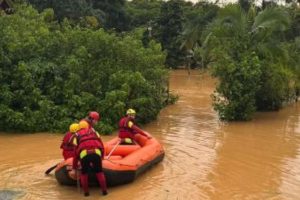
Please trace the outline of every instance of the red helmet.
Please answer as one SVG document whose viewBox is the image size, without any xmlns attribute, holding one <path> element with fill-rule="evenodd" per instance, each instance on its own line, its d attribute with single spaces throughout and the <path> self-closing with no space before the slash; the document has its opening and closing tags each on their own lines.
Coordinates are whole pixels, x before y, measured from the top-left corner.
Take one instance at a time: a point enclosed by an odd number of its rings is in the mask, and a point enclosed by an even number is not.
<svg viewBox="0 0 300 200">
<path fill-rule="evenodd" d="M 100 117 L 99 113 L 95 111 L 91 111 L 89 114 L 89 118 L 93 119 L 94 120 L 99 121 Z"/>
</svg>

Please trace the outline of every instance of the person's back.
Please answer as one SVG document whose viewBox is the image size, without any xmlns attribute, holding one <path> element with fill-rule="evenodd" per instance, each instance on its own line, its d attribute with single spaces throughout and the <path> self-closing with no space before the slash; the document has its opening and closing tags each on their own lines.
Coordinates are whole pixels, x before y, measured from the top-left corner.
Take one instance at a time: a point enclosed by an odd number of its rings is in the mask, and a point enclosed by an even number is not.
<svg viewBox="0 0 300 200">
<path fill-rule="evenodd" d="M 89 128 L 89 124 L 85 121 L 81 121 L 79 124 L 81 129 L 76 133 L 76 135 L 74 143 L 77 145 L 75 150 L 75 154 L 73 162 L 73 168 L 77 170 L 78 161 L 79 159 L 82 169 L 81 168 L 80 180 L 81 184 L 84 191 L 84 196 L 89 196 L 88 181 L 88 173 L 91 169 L 95 172 L 98 182 L 102 189 L 102 194 L 105 195 L 107 194 L 106 182 L 102 167 L 102 160 L 104 155 L 102 142 L 98 133 L 93 130 L 95 129 Z"/>
<path fill-rule="evenodd" d="M 65 135 L 62 142 L 60 147 L 63 151 L 62 150 L 62 154 L 65 160 L 69 158 L 74 157 L 74 149 L 75 147 L 72 140 L 73 140 L 74 135 L 79 129 L 79 125 L 80 124 L 74 123 L 70 125 L 69 130 Z"/>
<path fill-rule="evenodd" d="M 94 111 L 90 111 L 87 116 L 88 117 L 83 118 L 85 119 L 80 120 L 80 122 L 84 121 L 88 123 L 88 128 L 97 133 L 98 134 L 96 130 L 95 131 L 94 127 L 98 122 L 100 119 L 100 114 L 98 112 Z M 104 145 L 102 141 L 102 140 L 100 141 L 102 146 L 104 146 Z"/>
<path fill-rule="evenodd" d="M 85 128 L 87 129 L 82 129 L 79 131 L 78 131 L 76 135 L 77 139 L 77 150 L 79 154 L 81 152 L 79 151 L 86 150 L 101 149 L 102 151 L 103 147 L 102 142 L 100 138 L 97 134 L 98 133 L 94 132 L 91 128 Z"/>
</svg>

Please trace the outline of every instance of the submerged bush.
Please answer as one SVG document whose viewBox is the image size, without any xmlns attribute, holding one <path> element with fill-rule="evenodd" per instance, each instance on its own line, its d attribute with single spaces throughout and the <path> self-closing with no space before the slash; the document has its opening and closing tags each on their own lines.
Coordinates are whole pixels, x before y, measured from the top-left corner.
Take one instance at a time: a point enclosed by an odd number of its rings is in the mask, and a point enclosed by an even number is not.
<svg viewBox="0 0 300 200">
<path fill-rule="evenodd" d="M 0 18 L 0 124 L 0 131 L 24 131 L 28 132 L 45 131 L 61 131 L 66 130 L 69 124 L 84 117 L 91 110 L 100 111 L 102 119 L 98 126 L 103 132 L 110 132 L 117 126 L 117 121 L 125 112 L 128 107 L 136 108 L 140 122 L 148 122 L 154 119 L 165 104 L 164 94 L 167 86 L 168 73 L 164 68 L 165 56 L 162 52 L 160 45 L 152 42 L 147 49 L 143 47 L 141 40 L 132 36 L 126 36 L 122 37 L 106 33 L 103 29 L 95 30 L 85 28 L 71 27 L 66 19 L 61 25 L 52 20 L 53 11 L 49 10 L 39 13 L 31 7 L 23 6 L 16 9 L 16 13 L 12 15 L 5 15 Z"/>
<path fill-rule="evenodd" d="M 279 7 L 271 7 L 264 10 L 258 10 L 253 4 L 248 10 L 244 10 L 236 4 L 226 6 L 220 10 L 217 17 L 214 22 L 209 25 L 207 38 L 210 39 L 214 46 L 210 53 L 215 60 L 212 65 L 213 75 L 219 79 L 219 83 L 213 97 L 215 110 L 217 110 L 221 119 L 228 120 L 247 120 L 251 119 L 255 111 L 277 110 L 287 103 L 295 99 L 299 85 L 299 49 L 296 41 L 287 41 L 284 35 L 291 25 L 291 19 L 286 9 Z"/>
<path fill-rule="evenodd" d="M 240 62 L 233 60 L 229 58 L 223 60 L 224 62 L 219 64 L 214 68 L 213 75 L 218 77 L 220 79 L 220 83 L 218 85 L 213 97 L 214 101 L 214 107 L 219 113 L 221 119 L 230 120 L 247 120 L 251 119 L 253 113 L 256 111 L 255 96 L 260 87 L 259 83 L 261 74 L 261 67 L 257 56 L 255 56 L 255 53 L 240 56 L 242 57 Z"/>
</svg>

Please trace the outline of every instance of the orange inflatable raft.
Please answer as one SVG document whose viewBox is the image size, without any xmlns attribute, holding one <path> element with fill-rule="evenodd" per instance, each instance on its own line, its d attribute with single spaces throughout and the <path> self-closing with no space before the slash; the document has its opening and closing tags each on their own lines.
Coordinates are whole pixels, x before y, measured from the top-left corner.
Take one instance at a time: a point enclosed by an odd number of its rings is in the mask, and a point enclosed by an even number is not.
<svg viewBox="0 0 300 200">
<path fill-rule="evenodd" d="M 149 139 L 139 134 L 135 134 L 135 141 L 138 143 L 134 145 L 124 145 L 119 144 L 119 138 L 115 138 L 105 143 L 105 157 L 103 161 L 103 168 L 106 178 L 107 183 L 109 186 L 113 186 L 127 183 L 131 182 L 140 174 L 144 172 L 155 164 L 163 160 L 164 156 L 164 151 L 162 145 L 154 138 Z M 55 170 L 55 176 L 57 180 L 60 184 L 67 185 L 76 185 L 76 181 L 77 177 L 74 170 L 72 170 L 72 163 L 73 159 L 71 158 L 58 164 Z M 96 180 L 95 175 L 91 173 L 89 176 L 89 180 L 90 184 L 96 184 Z"/>
</svg>

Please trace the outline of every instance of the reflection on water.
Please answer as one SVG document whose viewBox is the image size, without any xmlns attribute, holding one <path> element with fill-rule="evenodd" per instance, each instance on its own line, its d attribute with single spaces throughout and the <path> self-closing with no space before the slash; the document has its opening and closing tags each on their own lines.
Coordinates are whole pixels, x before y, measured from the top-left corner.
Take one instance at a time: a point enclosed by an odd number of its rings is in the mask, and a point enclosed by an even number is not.
<svg viewBox="0 0 300 200">
<path fill-rule="evenodd" d="M 172 199 L 231 199 L 299 199 L 300 193 L 300 112 L 299 103 L 290 106 L 278 112 L 266 113 L 258 113 L 253 121 L 229 123 L 220 122 L 217 115 L 212 109 L 210 96 L 215 86 L 214 81 L 207 75 L 194 70 L 189 77 L 186 71 L 176 71 L 171 74 L 170 85 L 172 92 L 181 96 L 177 103 L 162 110 L 157 120 L 147 125 L 143 128 L 163 143 L 167 155 L 163 161 L 139 177 L 133 183 L 109 189 L 109 195 L 101 198 L 102 199 L 156 199 L 161 200 Z M 82 194 L 78 193 L 77 188 L 58 185 L 53 175 L 44 176 L 44 172 L 50 167 L 59 162 L 61 157 L 59 147 L 63 135 L 51 134 L 14 135 L 0 134 L 0 190 L 5 191 L 16 191 L 22 194 L 18 196 L 11 193 L 12 198 L 25 199 L 83 199 Z M 91 195 L 88 199 L 100 199 L 100 191 L 96 188 L 91 188 Z M 114 136 L 106 136 L 102 138 L 106 141 Z"/>
<path fill-rule="evenodd" d="M 211 199 L 298 199 L 293 197 L 299 196 L 299 190 L 291 190 L 291 188 L 287 188 L 283 191 L 281 188 L 282 184 L 282 179 L 289 173 L 285 167 L 286 161 L 298 155 L 299 151 L 299 130 L 293 128 L 286 122 L 293 120 L 293 124 L 298 124 L 299 120 L 297 116 L 299 112 L 296 104 L 287 108 L 281 112 L 273 113 L 261 113 L 256 116 L 255 120 L 245 123 L 231 123 L 222 127 L 222 131 L 223 137 L 222 142 L 222 146 L 218 151 L 215 165 L 211 171 L 212 185 L 217 189 L 210 194 Z M 295 186 L 300 185 L 299 179 L 295 177 L 291 177 Z M 293 159 L 292 166 L 299 166 L 299 161 Z"/>
</svg>

